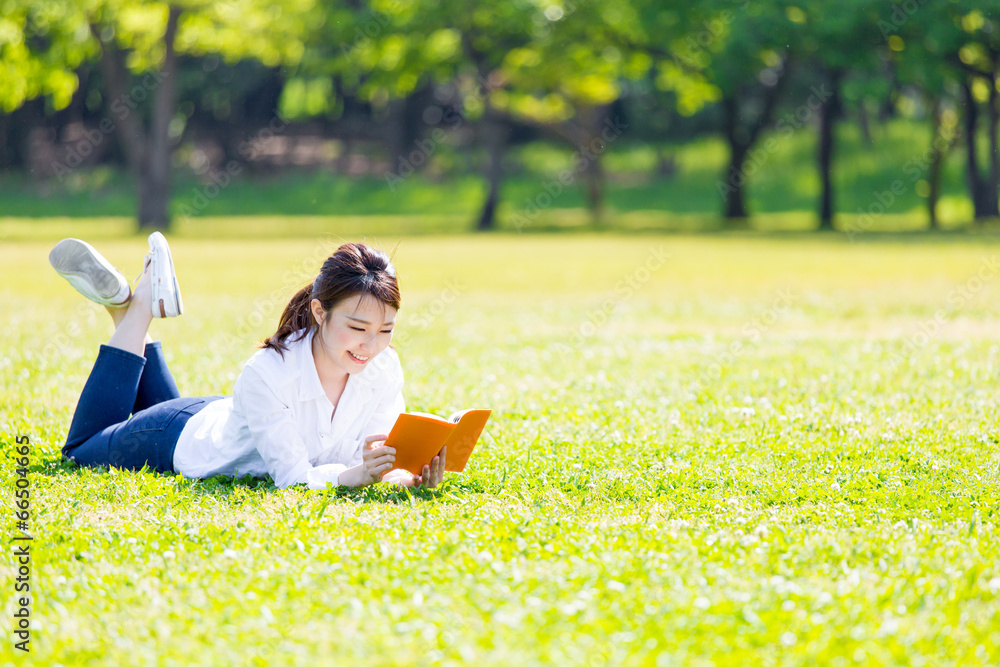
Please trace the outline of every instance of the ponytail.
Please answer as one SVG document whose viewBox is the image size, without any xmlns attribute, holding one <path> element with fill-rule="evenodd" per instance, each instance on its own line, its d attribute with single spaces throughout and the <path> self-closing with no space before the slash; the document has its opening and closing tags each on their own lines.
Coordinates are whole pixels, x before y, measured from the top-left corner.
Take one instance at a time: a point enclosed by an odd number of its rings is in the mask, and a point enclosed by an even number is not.
<svg viewBox="0 0 1000 667">
<path fill-rule="evenodd" d="M 289 342 L 294 342 L 303 339 L 315 325 L 310 307 L 313 286 L 310 284 L 303 287 L 294 295 L 286 306 L 280 318 L 278 327 L 276 332 L 259 343 L 258 347 L 262 349 L 274 349 L 281 357 L 288 348 L 284 341 L 294 333 L 301 330 L 301 334 Z"/>
</svg>

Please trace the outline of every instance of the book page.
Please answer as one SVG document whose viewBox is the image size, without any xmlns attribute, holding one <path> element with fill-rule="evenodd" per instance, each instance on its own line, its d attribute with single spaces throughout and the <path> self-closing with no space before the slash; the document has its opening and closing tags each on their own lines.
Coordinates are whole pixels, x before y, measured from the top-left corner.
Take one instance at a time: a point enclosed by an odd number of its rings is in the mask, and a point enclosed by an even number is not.
<svg viewBox="0 0 1000 667">
<path fill-rule="evenodd" d="M 450 421 L 450 420 L 435 414 L 422 412 L 408 412 L 407 414 L 441 420 L 442 421 Z"/>
<path fill-rule="evenodd" d="M 462 412 L 460 419 L 444 444 L 447 448 L 446 457 L 446 471 L 462 472 L 476 445 L 492 411 L 481 409 L 471 409 Z"/>
</svg>

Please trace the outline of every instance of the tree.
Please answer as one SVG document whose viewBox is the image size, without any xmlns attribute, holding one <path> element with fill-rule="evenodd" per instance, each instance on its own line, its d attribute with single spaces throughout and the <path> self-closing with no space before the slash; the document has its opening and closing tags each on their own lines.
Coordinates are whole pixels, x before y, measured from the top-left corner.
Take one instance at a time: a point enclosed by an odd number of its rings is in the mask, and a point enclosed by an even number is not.
<svg viewBox="0 0 1000 667">
<path fill-rule="evenodd" d="M 104 87 L 118 135 L 137 186 L 137 217 L 140 227 L 166 227 L 170 221 L 169 208 L 175 121 L 184 122 L 177 117 L 177 65 L 179 53 L 201 56 L 214 52 L 231 61 L 251 57 L 270 65 L 296 61 L 302 54 L 301 36 L 311 18 L 312 0 L 231 0 L 215 3 L 199 0 L 154 1 L 150 0 L 43 0 L 22 6 L 15 23 L 21 38 L 10 48 L 17 56 L 15 92 L 0 98 L 7 111 L 36 95 L 50 94 L 56 109 L 66 105 L 77 82 L 72 70 L 85 58 L 99 58 Z M 50 84 L 34 84 L 23 80 L 39 69 L 48 74 Z M 16 9 L 23 0 L 13 0 Z"/>
<path fill-rule="evenodd" d="M 605 59 L 596 44 L 582 39 L 585 21 L 571 20 L 576 12 L 598 12 L 596 5 L 578 6 L 570 2 L 545 6 L 524 0 L 416 1 L 404 5 L 378 0 L 367 9 L 328 8 L 343 20 L 329 22 L 313 43 L 303 69 L 313 73 L 339 74 L 358 96 L 378 107 L 407 96 L 424 85 L 435 85 L 453 92 L 445 104 L 457 110 L 444 121 L 451 130 L 467 125 L 474 129 L 478 144 L 485 148 L 487 192 L 474 226 L 481 230 L 494 228 L 504 174 L 504 162 L 512 127 L 523 124 L 557 135 L 577 146 L 593 138 L 594 124 L 600 125 L 601 108 L 617 98 L 618 61 Z M 586 173 L 590 183 L 599 178 L 599 167 L 590 159 Z M 408 175 L 397 171 L 386 176 L 392 188 Z M 591 202 L 600 201 L 599 187 L 590 187 Z M 437 143 L 432 132 L 428 150 Z"/>
<path fill-rule="evenodd" d="M 796 9 L 788 8 L 787 14 L 792 22 L 800 26 L 801 64 L 819 76 L 822 94 L 817 95 L 818 116 L 817 164 L 822 186 L 818 214 L 820 230 L 832 230 L 835 207 L 833 168 L 835 149 L 836 122 L 843 116 L 845 83 L 861 95 L 877 71 L 881 60 L 878 48 L 871 48 L 882 40 L 870 3 L 865 0 L 843 0 L 834 12 L 828 11 L 830 4 L 819 0 L 812 0 L 800 4 Z"/>
<path fill-rule="evenodd" d="M 964 43 L 950 59 L 964 75 L 961 84 L 965 109 L 965 133 L 968 183 L 976 221 L 998 217 L 1000 206 L 1000 146 L 997 141 L 1000 128 L 1000 95 L 998 91 L 1000 80 L 1000 9 L 994 2 L 993 13 L 983 13 L 983 3 L 962 2 L 956 8 L 958 12 L 954 19 L 964 33 Z M 983 176 L 980 170 L 977 147 L 978 125 L 980 105 L 985 105 L 987 120 L 986 124 L 989 150 L 987 175 Z"/>
<path fill-rule="evenodd" d="M 721 131 L 729 147 L 729 161 L 723 177 L 717 183 L 725 217 L 731 220 L 745 219 L 748 215 L 745 199 L 745 183 L 761 163 L 757 159 L 748 164 L 748 158 L 765 129 L 771 124 L 795 56 L 799 49 L 800 30 L 789 17 L 802 10 L 782 0 L 768 3 L 734 3 L 723 0 L 700 0 L 672 18 L 675 25 L 659 54 L 658 81 L 677 92 L 681 113 L 694 113 L 706 104 L 718 101 L 722 114 Z M 650 34 L 644 42 L 651 47 L 656 35 Z M 650 8 L 658 4 L 650 0 Z"/>
<path fill-rule="evenodd" d="M 911 178 L 918 177 L 925 168 L 927 172 L 927 205 L 929 227 L 936 230 L 939 226 L 937 206 L 941 190 L 941 178 L 944 161 L 961 137 L 955 114 L 949 107 L 957 105 L 958 78 L 963 78 L 948 61 L 959 48 L 964 39 L 962 32 L 951 18 L 939 11 L 940 7 L 924 7 L 918 12 L 907 13 L 902 4 L 897 4 L 883 14 L 876 16 L 876 24 L 887 46 L 886 54 L 891 59 L 900 82 L 919 91 L 927 108 L 930 125 L 930 143 L 929 154 L 910 161 L 904 171 L 916 170 Z"/>
<path fill-rule="evenodd" d="M 940 97 L 948 79 L 956 81 L 960 90 L 959 104 L 963 111 L 962 134 L 965 144 L 966 179 L 976 221 L 997 217 L 1000 206 L 1000 146 L 997 141 L 1000 128 L 1000 94 L 996 88 L 1000 83 L 1000 3 L 996 0 L 955 0 L 947 3 L 929 3 L 912 8 L 902 3 L 894 4 L 891 13 L 880 20 L 879 27 L 890 39 L 895 41 L 899 59 L 908 69 L 910 79 L 922 78 L 933 99 Z M 986 110 L 986 130 L 989 149 L 988 166 L 984 175 L 979 157 L 980 115 Z M 947 65 L 950 72 L 942 71 L 940 64 Z"/>
</svg>

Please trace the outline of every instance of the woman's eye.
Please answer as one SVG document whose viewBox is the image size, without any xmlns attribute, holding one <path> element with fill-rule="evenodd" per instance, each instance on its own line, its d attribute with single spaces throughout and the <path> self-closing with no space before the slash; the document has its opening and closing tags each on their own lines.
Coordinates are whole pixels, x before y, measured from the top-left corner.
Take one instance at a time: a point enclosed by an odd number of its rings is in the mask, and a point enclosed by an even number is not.
<svg viewBox="0 0 1000 667">
<path fill-rule="evenodd" d="M 384 330 L 380 333 L 388 334 L 392 333 L 392 330 Z"/>
<path fill-rule="evenodd" d="M 350 328 L 356 331 L 365 331 L 362 329 L 357 327 L 351 326 Z"/>
</svg>

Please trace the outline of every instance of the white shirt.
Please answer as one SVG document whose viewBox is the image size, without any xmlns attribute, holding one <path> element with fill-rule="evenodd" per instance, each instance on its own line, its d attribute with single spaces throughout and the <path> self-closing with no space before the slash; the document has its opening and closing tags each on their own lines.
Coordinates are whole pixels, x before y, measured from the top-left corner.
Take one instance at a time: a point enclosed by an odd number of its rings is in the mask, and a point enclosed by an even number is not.
<svg viewBox="0 0 1000 667">
<path fill-rule="evenodd" d="M 336 411 L 322 387 L 312 354 L 312 331 L 295 343 L 296 332 L 286 339 L 287 350 L 283 358 L 273 349 L 261 349 L 248 360 L 234 385 L 233 396 L 212 402 L 190 419 L 182 430 L 173 457 L 174 468 L 186 477 L 205 478 L 217 475 L 263 477 L 269 473 L 279 489 L 305 482 L 310 489 L 325 488 L 328 481 L 337 486 L 339 473 L 361 462 L 364 438 L 370 434 L 388 433 L 399 414 L 406 410 L 402 393 L 403 375 L 395 349 L 387 348 L 369 360 L 362 372 L 350 374 Z"/>
</svg>

